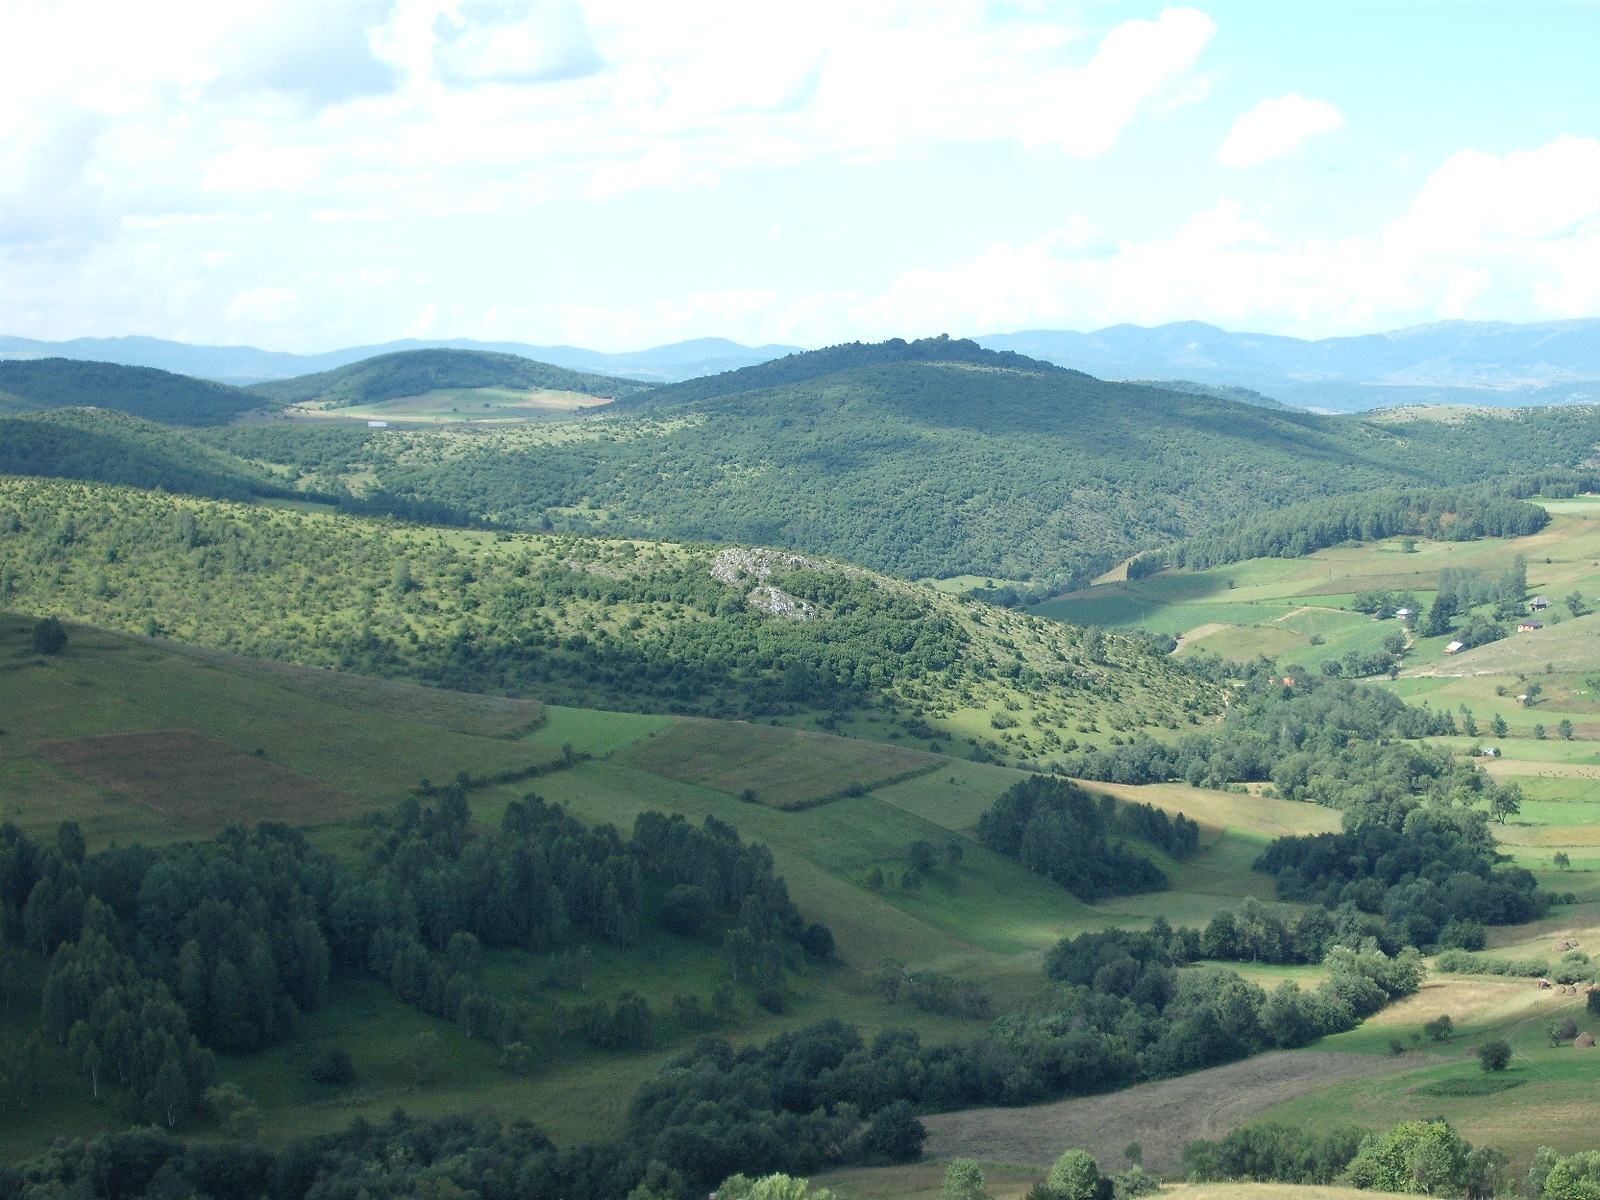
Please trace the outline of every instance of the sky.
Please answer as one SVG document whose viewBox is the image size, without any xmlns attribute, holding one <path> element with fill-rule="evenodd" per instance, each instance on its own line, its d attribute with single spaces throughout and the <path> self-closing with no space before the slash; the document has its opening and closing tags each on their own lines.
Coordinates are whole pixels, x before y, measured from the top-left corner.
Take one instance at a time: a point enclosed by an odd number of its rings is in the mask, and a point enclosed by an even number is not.
<svg viewBox="0 0 1600 1200">
<path fill-rule="evenodd" d="M 840 341 L 1202 320 L 1228 328 L 1319 338 L 1450 319 L 1543 321 L 1600 314 L 1600 3 L 1282 0 L 1184 5 L 955 0 L 653 0 L 0 0 L 0 333 L 47 339 L 134 334 L 305 352 L 412 337 L 567 343 L 616 352 L 702 336 L 816 346 Z"/>
</svg>

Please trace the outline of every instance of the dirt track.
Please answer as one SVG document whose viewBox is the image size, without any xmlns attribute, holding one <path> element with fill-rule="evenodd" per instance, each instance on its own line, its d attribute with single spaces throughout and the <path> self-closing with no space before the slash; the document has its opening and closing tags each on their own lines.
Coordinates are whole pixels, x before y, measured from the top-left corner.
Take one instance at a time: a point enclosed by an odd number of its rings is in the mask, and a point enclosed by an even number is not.
<svg viewBox="0 0 1600 1200">
<path fill-rule="evenodd" d="M 1049 1165 L 1067 1148 L 1087 1149 L 1108 1170 L 1123 1168 L 1123 1149 L 1134 1140 L 1143 1145 L 1145 1167 L 1161 1174 L 1178 1173 L 1183 1145 L 1198 1138 L 1215 1138 L 1275 1104 L 1336 1082 L 1397 1068 L 1407 1061 L 1369 1055 L 1295 1051 L 1272 1053 L 1176 1079 L 1145 1084 L 1119 1092 L 1023 1108 L 987 1108 L 923 1117 L 929 1135 L 923 1151 L 935 1159 L 962 1156 L 991 1161 Z"/>
</svg>

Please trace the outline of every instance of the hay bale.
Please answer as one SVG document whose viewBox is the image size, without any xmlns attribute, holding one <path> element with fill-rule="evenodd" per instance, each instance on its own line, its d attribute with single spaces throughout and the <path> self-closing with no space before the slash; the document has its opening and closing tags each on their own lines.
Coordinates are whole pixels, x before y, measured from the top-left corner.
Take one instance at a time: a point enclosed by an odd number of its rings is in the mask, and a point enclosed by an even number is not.
<svg viewBox="0 0 1600 1200">
<path fill-rule="evenodd" d="M 1595 1039 L 1593 1035 L 1587 1032 L 1583 1032 L 1578 1035 L 1573 1043 L 1575 1048 L 1593 1048 L 1595 1045 Z"/>
</svg>

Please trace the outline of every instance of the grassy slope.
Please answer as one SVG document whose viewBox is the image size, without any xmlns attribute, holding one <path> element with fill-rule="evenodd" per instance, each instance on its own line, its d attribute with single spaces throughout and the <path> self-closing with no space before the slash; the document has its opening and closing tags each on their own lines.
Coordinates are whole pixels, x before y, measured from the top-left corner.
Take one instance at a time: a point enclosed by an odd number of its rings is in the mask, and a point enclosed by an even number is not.
<svg viewBox="0 0 1600 1200">
<path fill-rule="evenodd" d="M 1523 1162 L 1539 1144 L 1567 1152 L 1593 1148 L 1593 1094 L 1600 1072 L 1600 1054 L 1566 1045 L 1551 1047 L 1545 1032 L 1552 1022 L 1571 1015 L 1580 1030 L 1600 1035 L 1600 1020 L 1585 1011 L 1583 999 L 1539 990 L 1534 980 L 1435 975 L 1418 995 L 1353 1031 L 1322 1040 L 1318 1050 L 1384 1052 L 1390 1040 L 1399 1036 L 1408 1047 L 1408 1069 L 1307 1094 L 1263 1115 L 1262 1119 L 1305 1124 L 1340 1121 L 1353 1111 L 1375 1127 L 1435 1115 L 1445 1116 L 1472 1141 L 1494 1144 Z M 1563 918 L 1516 930 L 1497 930 L 1497 952 L 1511 957 L 1552 957 L 1553 934 L 1572 938 L 1591 954 L 1600 948 L 1597 907 L 1591 904 Z M 1440 1095 L 1423 1090 L 1444 1080 L 1483 1080 L 1473 1051 L 1491 1037 L 1505 1037 L 1515 1050 L 1512 1066 L 1498 1082 L 1511 1085 L 1503 1091 L 1471 1096 Z M 1411 1040 L 1423 1022 L 1443 1013 L 1451 1014 L 1459 1034 L 1441 1046 Z"/>
<path fill-rule="evenodd" d="M 416 776 L 519 764 L 568 746 L 597 758 L 536 780 L 472 792 L 474 815 L 492 824 L 510 799 L 531 787 L 588 820 L 627 824 L 646 807 L 720 818 L 771 847 L 801 909 L 835 928 L 845 965 L 796 979 L 789 1013 L 772 1018 L 741 997 L 739 1019 L 721 1031 L 741 1043 L 831 1015 L 868 1029 L 911 1024 L 933 1038 L 969 1036 L 976 1024 L 883 1006 L 866 992 L 862 973 L 883 954 L 988 982 L 1003 1005 L 1023 1002 L 1039 985 L 1038 954 L 1063 934 L 1151 919 L 1200 922 L 1245 894 L 1266 895 L 1271 882 L 1251 875 L 1247 866 L 1268 836 L 1330 827 L 1335 814 L 1307 806 L 1175 786 L 1107 789 L 1191 814 L 1204 823 L 1206 849 L 1189 864 L 1171 865 L 1175 889 L 1088 907 L 969 840 L 975 816 L 1019 774 L 1003 767 L 949 759 L 935 772 L 799 813 L 743 803 L 727 792 L 661 777 L 622 761 L 673 727 L 674 718 L 552 707 L 540 727 L 513 740 L 455 733 L 435 722 L 407 724 L 375 703 L 324 699 L 221 654 L 198 658 L 157 643 L 76 628 L 66 655 L 41 661 L 18 648 L 25 627 L 15 620 L 0 625 L 4 673 L 27 688 L 3 739 L 7 795 L 32 796 L 18 816 L 37 829 L 68 815 L 85 822 L 93 840 L 182 837 L 182 826 L 134 817 L 135 804 L 110 805 L 60 774 L 18 792 L 33 740 L 187 724 L 242 746 L 265 744 L 274 758 L 384 802 Z M 528 1080 L 499 1072 L 491 1049 L 396 1002 L 385 989 L 350 980 L 290 1045 L 223 1065 L 263 1105 L 269 1137 L 340 1126 L 356 1115 L 379 1117 L 397 1104 L 421 1114 L 481 1106 L 531 1115 L 564 1142 L 614 1129 L 631 1089 L 694 1034 L 663 1020 L 658 1048 L 642 1053 L 606 1054 L 552 1034 L 538 1047 L 545 1068 Z M 1377 1053 L 1440 1011 L 1450 1011 L 1468 1032 L 1441 1052 L 1420 1052 L 1408 1082 L 1368 1081 L 1309 1095 L 1272 1116 L 1320 1121 L 1360 1103 L 1379 1121 L 1443 1111 L 1474 1137 L 1522 1150 L 1529 1137 L 1562 1145 L 1578 1137 L 1585 1075 L 1571 1076 L 1574 1051 L 1540 1051 L 1540 1021 L 1561 1004 L 1517 981 L 1441 978 L 1416 998 L 1323 1048 Z M 632 954 L 597 946 L 592 996 L 636 987 L 661 1011 L 679 991 L 707 995 L 723 976 L 717 952 L 656 933 Z M 1435 1098 L 1400 1090 L 1471 1066 L 1460 1055 L 1489 1031 L 1508 1029 L 1540 1084 L 1491 1098 Z M 942 842 L 952 836 L 968 838 L 960 869 L 940 872 L 918 893 L 868 890 L 862 878 L 874 864 L 897 876 L 911 840 Z M 52 1104 L 0 1132 L 0 1153 L 20 1153 L 62 1129 L 89 1129 L 109 1121 L 108 1113 L 80 1101 L 63 1078 Z M 329 1040 L 351 1046 L 362 1082 L 350 1096 L 330 1097 L 302 1080 L 312 1048 Z M 583 993 L 539 989 L 540 955 L 492 954 L 496 988 L 548 1004 L 583 999 Z M 438 1085 L 417 1091 L 404 1078 L 403 1050 L 423 1028 L 438 1031 L 450 1052 L 451 1070 Z M 860 1195 L 921 1195 L 927 1168 L 841 1175 L 838 1183 Z M 314 828 L 313 839 L 332 850 L 354 852 L 363 836 L 359 823 Z M 1314 986 L 1314 969 L 1260 968 L 1248 973 L 1265 987 L 1290 976 Z M 1528 942 L 1507 952 L 1545 953 L 1554 925 L 1503 935 Z M 0 1020 L 0 1035 L 23 1028 L 16 1010 Z M 729 744 L 752 726 L 728 725 Z"/>
<path fill-rule="evenodd" d="M 1221 824 L 1234 811 L 1251 830 L 1207 833 L 1212 848 L 1174 871 L 1174 891 L 1093 909 L 969 840 L 972 821 L 1019 773 L 1006 768 L 947 759 L 937 772 L 799 813 L 743 803 L 728 792 L 663 777 L 626 764 L 618 753 L 671 729 L 674 718 L 552 707 L 536 730 L 507 738 L 458 732 L 484 723 L 480 698 L 419 691 L 413 703 L 399 706 L 394 685 L 373 681 L 370 691 L 331 688 L 325 677 L 75 626 L 65 654 L 41 659 L 27 650 L 25 621 L 0 619 L 0 668 L 14 697 L 0 741 L 0 786 L 7 798 L 4 816 L 40 834 L 65 817 L 81 821 L 91 843 L 188 837 L 198 825 L 162 815 L 129 796 L 115 800 L 39 755 L 39 741 L 178 727 L 194 728 L 242 750 L 262 746 L 273 761 L 386 806 L 419 777 L 493 772 L 555 757 L 567 746 L 596 759 L 530 782 L 478 789 L 470 795 L 475 816 L 492 825 L 508 801 L 533 787 L 587 820 L 627 824 L 648 807 L 720 818 L 771 847 L 802 911 L 834 928 L 844 965 L 796 978 L 787 1015 L 766 1015 L 742 995 L 738 1020 L 720 1031 L 742 1042 L 832 1015 L 872 1030 L 910 1024 L 932 1039 L 971 1036 L 978 1024 L 880 1004 L 865 989 L 863 973 L 885 955 L 987 981 L 1003 1006 L 1023 1001 L 1039 987 L 1038 955 L 1060 936 L 1122 920 L 1205 915 L 1260 884 L 1240 874 L 1239 838 L 1258 838 L 1261 819 L 1235 797 L 1176 790 L 1150 798 Z M 658 1048 L 639 1054 L 604 1054 L 551 1032 L 538 1048 L 545 1068 L 528 1080 L 499 1072 L 492 1051 L 362 981 L 346 981 L 289 1046 L 224 1064 L 224 1073 L 261 1101 L 270 1137 L 342 1125 L 355 1115 L 380 1117 L 398 1103 L 415 1112 L 446 1112 L 479 1105 L 532 1115 L 564 1141 L 613 1130 L 628 1095 L 671 1051 L 696 1035 L 663 1017 Z M 716 949 L 656 933 L 632 954 L 597 945 L 592 997 L 635 987 L 661 1012 L 680 991 L 708 995 L 725 975 Z M 82 1102 L 63 1073 L 50 1104 L 0 1131 L 0 1153 L 15 1154 L 64 1129 L 88 1129 L 110 1122 L 110 1113 Z M 920 893 L 870 891 L 863 876 L 875 864 L 897 879 L 914 839 L 941 845 L 953 836 L 968 839 L 959 869 L 937 871 Z M 325 1040 L 350 1045 L 362 1083 L 352 1096 L 330 1098 L 302 1080 L 306 1055 Z M 497 952 L 489 968 L 498 988 L 550 1006 L 586 999 L 582 992 L 537 988 L 542 956 Z M 418 1092 L 407 1084 L 402 1064 L 404 1047 L 423 1029 L 435 1029 L 451 1051 L 452 1071 L 438 1086 Z M 316 825 L 311 837 L 334 852 L 356 853 L 365 835 L 361 822 Z M 1290 804 L 1265 804 L 1293 829 L 1326 814 Z M 0 1036 L 23 1032 L 32 1010 L 26 1001 L 0 1017 Z M 754 727 L 728 724 L 729 746 Z M 900 753 L 867 743 L 859 753 Z M 782 782 L 781 758 L 769 783 Z"/>
<path fill-rule="evenodd" d="M 1138 583 L 1109 583 L 1063 597 L 1033 610 L 1071 621 L 1101 620 L 1110 627 L 1139 626 L 1186 636 L 1179 653 L 1216 652 L 1236 659 L 1266 653 L 1311 669 L 1352 649 L 1373 649 L 1396 625 L 1347 610 L 1354 591 L 1375 588 L 1415 591 L 1425 605 L 1441 567 L 1471 567 L 1496 576 L 1521 552 L 1528 560 L 1530 594 L 1544 593 L 1557 603 L 1544 617 L 1548 627 L 1454 655 L 1444 654 L 1445 637 L 1416 640 L 1397 682 L 1378 681 L 1407 700 L 1453 710 L 1471 709 L 1480 737 L 1448 740 L 1460 753 L 1490 743 L 1503 751 L 1503 758 L 1482 761 L 1497 781 L 1516 781 L 1529 799 L 1522 814 L 1498 831 L 1507 852 L 1552 889 L 1600 899 L 1600 692 L 1588 682 L 1600 672 L 1600 613 L 1572 619 L 1561 600 L 1574 589 L 1600 601 L 1600 499 L 1544 502 L 1555 518 L 1545 530 L 1531 537 L 1463 543 L 1419 542 L 1416 554 L 1402 554 L 1398 540 L 1329 549 L 1298 560 L 1259 559 L 1200 572 L 1168 572 Z M 1515 699 L 1537 681 L 1543 691 L 1531 708 Z M 1497 714 L 1509 725 L 1509 738 L 1494 738 L 1489 727 Z M 1551 857 L 1559 850 L 1568 854 L 1573 870 L 1557 871 Z M 1563 741 L 1556 732 L 1563 718 L 1573 722 L 1575 739 Z M 1536 724 L 1546 727 L 1545 740 L 1534 737 Z"/>
<path fill-rule="evenodd" d="M 689 707 L 679 698 L 628 690 L 638 660 L 662 665 L 688 659 L 710 692 L 700 711 L 736 712 L 742 685 L 711 662 L 753 639 L 772 638 L 772 656 L 830 654 L 831 621 L 783 622 L 748 611 L 728 617 L 670 599 L 679 571 L 734 605 L 756 580 L 713 583 L 719 553 L 709 547 L 411 528 L 341 516 L 169 498 L 124 490 L 32 480 L 0 479 L 0 515 L 17 512 L 19 529 L 0 541 L 0 572 L 13 607 L 129 630 L 145 630 L 149 621 L 182 641 L 321 666 L 365 666 L 374 673 L 467 682 L 476 687 L 541 688 L 539 696 L 599 707 Z M 1216 690 L 1181 672 L 1140 642 L 1109 638 L 1103 662 L 1090 662 L 1076 631 L 1014 611 L 972 604 L 924 587 L 814 560 L 815 571 L 871 581 L 883 593 L 913 601 L 921 615 L 886 617 L 865 649 L 884 703 L 1014 762 L 1046 761 L 1069 740 L 1101 745 L 1116 731 L 1186 727 L 1219 711 Z M 531 675 L 464 674 L 449 648 L 464 632 L 482 646 L 510 645 L 531 632 L 546 639 L 539 662 L 552 661 L 564 674 L 524 664 Z M 908 667 L 892 641 L 947 622 L 964 641 L 963 676 Z M 548 568 L 579 589 L 552 603 L 527 599 L 523 580 Z M 615 655 L 608 680 L 567 642 L 578 635 Z M 1051 683 L 1043 688 L 1025 685 L 1007 673 L 1026 666 Z M 876 727 L 882 738 L 904 737 L 909 730 Z M 60 523 L 72 515 L 71 542 L 62 542 Z M 846 732 L 875 730 L 865 715 Z M 410 573 L 408 589 L 394 583 L 401 565 Z M 195 535 L 177 535 L 187 513 Z M 612 582 L 626 594 L 595 594 Z M 780 677 L 777 663 L 758 670 Z"/>
</svg>

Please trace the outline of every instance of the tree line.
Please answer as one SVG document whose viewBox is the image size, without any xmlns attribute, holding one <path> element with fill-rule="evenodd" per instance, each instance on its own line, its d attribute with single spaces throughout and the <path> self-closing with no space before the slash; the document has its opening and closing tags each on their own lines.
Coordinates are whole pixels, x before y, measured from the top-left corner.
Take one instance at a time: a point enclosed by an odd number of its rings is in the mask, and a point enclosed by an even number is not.
<svg viewBox="0 0 1600 1200">
<path fill-rule="evenodd" d="M 1407 535 L 1446 541 L 1469 541 L 1487 537 L 1522 537 L 1538 532 L 1551 520 L 1545 508 L 1507 496 L 1499 485 L 1444 489 L 1384 489 L 1290 505 L 1267 515 L 1240 519 L 1169 547 L 1140 554 L 1129 566 L 1129 578 L 1145 578 L 1169 566 L 1201 570 L 1257 557 L 1298 558 L 1327 547 Z"/>
<path fill-rule="evenodd" d="M 1199 1140 L 1184 1146 L 1183 1159 L 1188 1179 L 1194 1182 L 1239 1181 L 1321 1185 L 1337 1184 L 1382 1192 L 1461 1197 L 1476 1200 L 1511 1194 L 1514 1186 L 1510 1156 L 1491 1146 L 1474 1147 L 1442 1118 L 1406 1121 L 1378 1134 L 1350 1125 L 1320 1130 L 1269 1123 L 1240 1126 L 1217 1141 Z M 1526 1182 L 1531 1200 L 1584 1200 L 1600 1173 L 1600 1155 L 1584 1153 L 1567 1159 L 1541 1148 Z"/>
<path fill-rule="evenodd" d="M 1552 898 L 1539 891 L 1536 878 L 1527 869 L 1505 864 L 1483 812 L 1400 801 L 1346 810 L 1343 832 L 1278 838 L 1268 846 L 1253 867 L 1274 876 L 1280 900 L 1318 903 L 1330 908 L 1349 902 L 1365 912 L 1382 913 L 1395 935 L 1418 947 L 1482 948 L 1482 925 L 1518 924 L 1541 917 Z"/>
<path fill-rule="evenodd" d="M 1390 958 L 1370 945 L 1328 949 L 1329 982 L 1310 994 L 1287 982 L 1270 996 L 1225 967 L 1184 968 L 1207 936 L 1157 923 L 1148 932 L 1107 931 L 1061 942 L 1047 958 L 1054 990 L 1032 1011 L 1002 1017 L 971 1041 L 925 1046 L 916 1031 L 886 1029 L 869 1042 L 853 1027 L 831 1019 L 738 1050 L 709 1035 L 669 1062 L 634 1095 L 620 1140 L 557 1151 L 530 1126 L 474 1116 L 416 1123 L 398 1114 L 381 1129 L 359 1122 L 343 1133 L 296 1141 L 279 1154 L 245 1144 L 189 1147 L 149 1128 L 56 1147 L 27 1167 L 27 1179 L 56 1178 L 120 1200 L 141 1196 L 161 1177 L 162 1195 L 202 1193 L 226 1200 L 271 1196 L 351 1200 L 378 1177 L 407 1194 L 418 1194 L 419 1179 L 445 1180 L 485 1197 L 607 1197 L 624 1194 L 679 1200 L 735 1172 L 807 1172 L 842 1163 L 900 1161 L 918 1155 L 924 1134 L 915 1113 L 982 1104 L 1023 1104 L 1061 1094 L 1083 1094 L 1212 1066 L 1269 1048 L 1303 1045 L 1415 990 L 1422 973 L 1414 950 Z M 700 843 L 682 817 L 643 819 L 633 838 L 644 858 L 666 853 L 678 863 L 670 877 L 711 896 L 746 868 L 723 847 Z M 462 832 L 449 803 L 401 817 L 381 854 L 391 861 L 422 843 L 442 843 L 437 858 L 456 862 Z M 55 953 L 58 963 L 122 929 L 95 895 L 86 902 L 88 929 Z M 475 976 L 476 939 L 458 930 L 438 957 L 462 980 Z M 149 980 L 128 959 L 126 982 L 145 985 L 182 1022 L 185 1012 L 165 980 Z M 11 862 L 52 853 L 8 833 Z M 506 824 L 505 839 L 542 822 L 531 804 Z M 20 1176 L 0 1173 L 0 1200 L 12 1197 Z M 283 842 L 284 832 L 270 830 L 244 836 Z M 761 889 L 743 890 L 741 915 Z M 543 823 L 562 825 L 560 812 L 548 811 Z M 18 878 L 7 875 L 8 895 L 18 893 Z M 100 855 L 83 860 L 98 870 Z"/>
<path fill-rule="evenodd" d="M 1353 789 L 1376 783 L 1384 795 L 1394 794 L 1381 781 L 1394 774 L 1386 754 L 1401 745 L 1407 755 L 1426 757 L 1433 752 L 1413 740 L 1459 733 L 1451 713 L 1407 704 L 1388 692 L 1336 677 L 1325 678 L 1262 658 L 1245 664 L 1198 661 L 1185 664 L 1187 669 L 1228 681 L 1232 701 L 1216 729 L 1162 742 L 1143 735 L 1126 745 L 1070 755 L 1062 759 L 1065 772 L 1073 777 L 1138 784 L 1179 780 L 1212 789 L 1236 782 L 1271 782 L 1283 796 L 1341 807 Z M 1450 787 L 1459 785 L 1450 756 L 1441 754 L 1435 761 L 1408 763 L 1403 776 L 1447 780 Z"/>
<path fill-rule="evenodd" d="M 53 843 L 37 843 L 9 824 L 0 827 L 0 933 L 47 961 L 39 1035 L 66 1046 L 96 1091 L 102 1076 L 124 1088 L 122 1106 L 134 1117 L 195 1111 L 214 1072 L 210 1050 L 246 1053 L 290 1038 L 300 1016 L 320 1006 L 333 972 L 363 973 L 390 986 L 400 998 L 501 1046 L 527 1043 L 548 1018 L 529 1003 L 496 998 L 482 980 L 483 946 L 550 951 L 578 936 L 633 946 L 644 924 L 659 924 L 682 936 L 720 939 L 732 978 L 775 990 L 802 960 L 832 957 L 832 932 L 800 917 L 764 846 L 742 843 L 732 828 L 712 818 L 694 827 L 680 816 L 642 813 L 630 838 L 609 826 L 589 827 L 533 794 L 508 806 L 498 836 L 470 831 L 464 780 L 402 803 L 360 870 L 311 849 L 297 830 L 270 824 L 226 830 L 214 840 L 152 850 L 133 845 L 86 856 L 76 825 L 65 823 Z M 577 1014 L 576 1029 L 601 1046 L 649 1044 L 657 1020 L 638 996 L 594 1001 Z"/>
</svg>

